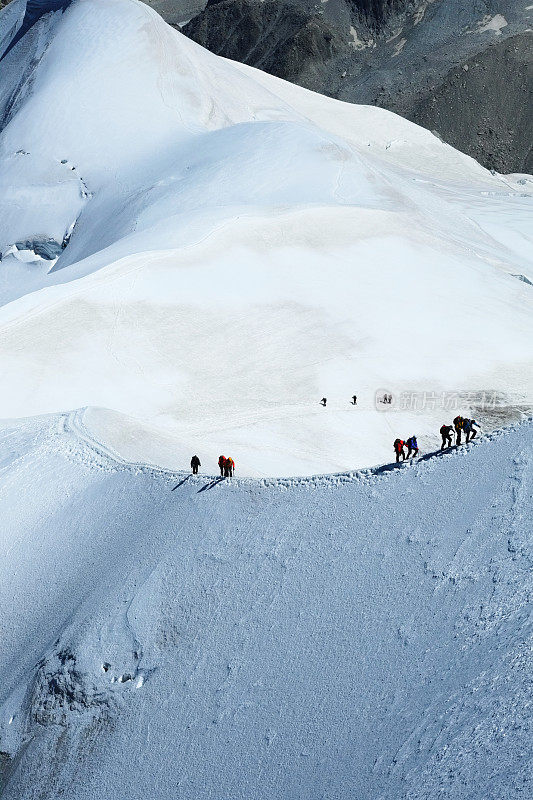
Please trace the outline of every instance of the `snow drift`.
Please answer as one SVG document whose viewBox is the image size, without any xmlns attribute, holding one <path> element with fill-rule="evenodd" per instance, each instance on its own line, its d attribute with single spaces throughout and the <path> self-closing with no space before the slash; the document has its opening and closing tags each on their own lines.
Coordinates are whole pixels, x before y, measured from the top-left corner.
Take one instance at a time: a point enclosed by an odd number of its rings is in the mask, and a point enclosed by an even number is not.
<svg viewBox="0 0 533 800">
<path fill-rule="evenodd" d="M 7 424 L 0 435 L 0 597 L 2 636 L 0 659 L 0 759 L 4 800 L 67 797 L 71 800 L 177 800 L 290 798 L 508 800 L 530 796 L 531 559 L 532 421 L 482 441 L 407 467 L 307 479 L 220 481 L 167 472 L 114 459 L 84 430 L 82 413 Z"/>
<path fill-rule="evenodd" d="M 208 53 L 166 25 L 153 10 L 132 0 L 75 0 L 71 3 L 41 3 L 28 28 L 25 3 L 15 0 L 0 13 L 1 70 L 0 85 L 0 296 L 0 361 L 5 389 L 0 396 L 0 417 L 48 413 L 89 405 L 109 410 L 92 416 L 96 431 L 126 457 L 177 466 L 187 464 L 193 451 L 213 465 L 220 452 L 231 452 L 244 475 L 302 474 L 348 469 L 390 459 L 392 438 L 418 433 L 423 449 L 432 448 L 435 431 L 455 410 L 480 416 L 487 427 L 518 416 L 531 405 L 531 285 L 531 235 L 527 228 L 532 206 L 530 179 L 494 175 L 416 126 L 383 110 L 339 103 Z M 381 390 L 393 393 L 397 404 L 384 412 L 374 398 Z M 499 397 L 496 417 L 489 416 L 480 397 Z M 357 411 L 348 404 L 353 393 L 359 396 Z M 432 399 L 413 408 L 413 396 Z M 317 404 L 326 395 L 327 410 Z"/>
</svg>

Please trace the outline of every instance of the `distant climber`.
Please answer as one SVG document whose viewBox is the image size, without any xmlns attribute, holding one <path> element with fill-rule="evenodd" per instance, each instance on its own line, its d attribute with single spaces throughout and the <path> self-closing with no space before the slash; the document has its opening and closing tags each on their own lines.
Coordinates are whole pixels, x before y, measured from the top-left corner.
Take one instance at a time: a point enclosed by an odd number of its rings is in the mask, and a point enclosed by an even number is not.
<svg viewBox="0 0 533 800">
<path fill-rule="evenodd" d="M 407 457 L 408 459 L 412 455 L 414 458 L 418 454 L 419 450 L 416 437 L 412 436 L 407 440 L 406 444 L 408 448 Z"/>
<path fill-rule="evenodd" d="M 192 473 L 195 475 L 198 474 L 198 470 L 201 465 L 200 461 L 197 455 L 193 455 L 191 462 Z"/>
<path fill-rule="evenodd" d="M 451 447 L 453 443 L 452 437 L 453 435 L 453 426 L 443 424 L 440 429 L 440 433 L 442 438 L 441 451 L 447 447 Z"/>
<path fill-rule="evenodd" d="M 235 469 L 235 464 L 232 458 L 230 457 L 229 457 L 225 459 L 224 472 L 224 476 L 227 477 L 232 477 Z"/>
<path fill-rule="evenodd" d="M 453 423 L 456 434 L 456 444 L 459 445 L 461 444 L 461 433 L 463 426 L 464 421 L 462 416 L 459 415 L 454 418 Z"/>
<path fill-rule="evenodd" d="M 357 405 L 357 397 L 358 396 L 354 395 L 352 397 L 352 403 L 353 405 Z"/>
<path fill-rule="evenodd" d="M 320 402 L 326 408 L 327 398 L 323 397 Z"/>
<path fill-rule="evenodd" d="M 479 427 L 478 423 L 472 419 L 463 419 L 463 430 L 465 431 L 466 439 L 466 444 L 477 435 L 477 431 L 476 431 L 474 426 Z"/>
<path fill-rule="evenodd" d="M 224 477 L 225 473 L 225 464 L 226 460 L 225 456 L 221 455 L 220 455 L 218 460 L 218 464 L 220 471 L 221 476 Z"/>
<path fill-rule="evenodd" d="M 402 456 L 402 460 L 405 460 L 404 441 L 397 438 L 394 442 L 394 450 L 396 454 L 396 463 L 399 463 L 400 459 L 400 456 Z"/>
</svg>

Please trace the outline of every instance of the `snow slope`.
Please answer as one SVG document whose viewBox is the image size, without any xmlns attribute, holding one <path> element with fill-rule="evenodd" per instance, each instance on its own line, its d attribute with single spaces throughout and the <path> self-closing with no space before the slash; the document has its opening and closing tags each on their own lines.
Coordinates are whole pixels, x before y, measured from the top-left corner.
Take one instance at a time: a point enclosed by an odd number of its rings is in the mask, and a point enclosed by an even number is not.
<svg viewBox="0 0 533 800">
<path fill-rule="evenodd" d="M 15 0 L 0 13 L 0 221 L 0 361 L 4 390 L 0 395 L 0 417 L 29 416 L 86 406 L 108 409 L 92 415 L 93 430 L 127 458 L 185 467 L 193 452 L 212 465 L 221 451 L 233 454 L 240 474 L 254 476 L 340 471 L 389 460 L 393 438 L 418 433 L 423 449 L 432 449 L 440 424 L 460 411 L 477 415 L 487 427 L 518 417 L 532 405 L 531 316 L 531 241 L 531 179 L 493 175 L 417 126 L 380 109 L 343 104 L 309 92 L 252 69 L 217 58 L 168 27 L 152 9 L 133 0 L 78 0 L 41 16 L 15 41 L 24 23 L 25 3 Z M 398 403 L 385 411 L 375 404 L 375 394 L 392 391 Z M 482 413 L 483 395 L 498 398 L 498 408 Z M 348 404 L 354 392 L 360 397 L 357 410 Z M 326 395 L 327 410 L 317 403 Z"/>
<path fill-rule="evenodd" d="M 2 636 L 0 655 L 0 767 L 3 773 L 2 800 L 56 799 L 177 800 L 286 798 L 512 800 L 531 796 L 531 567 L 532 421 L 489 436 L 478 443 L 404 467 L 305 479 L 220 481 L 167 472 L 114 459 L 83 429 L 83 412 L 4 424 L 0 437 L 0 597 Z"/>
</svg>

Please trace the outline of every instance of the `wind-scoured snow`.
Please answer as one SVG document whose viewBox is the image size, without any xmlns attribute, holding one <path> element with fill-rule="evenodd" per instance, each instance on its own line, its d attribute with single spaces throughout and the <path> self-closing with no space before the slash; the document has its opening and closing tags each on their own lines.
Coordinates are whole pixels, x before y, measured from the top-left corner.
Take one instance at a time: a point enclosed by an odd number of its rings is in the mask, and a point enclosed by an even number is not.
<svg viewBox="0 0 533 800">
<path fill-rule="evenodd" d="M 91 438 L 79 413 L 4 423 L 0 438 L 0 597 L 2 636 L 0 655 L 0 763 L 3 800 L 97 800 L 174 800 L 294 798 L 508 800 L 531 796 L 531 564 L 532 420 L 467 446 L 411 465 L 327 477 L 276 481 L 224 480 L 167 472 L 113 458 L 104 445 Z"/>
<path fill-rule="evenodd" d="M 203 464 L 214 465 L 221 452 L 232 454 L 242 475 L 271 476 L 347 470 L 390 460 L 392 439 L 417 434 L 425 452 L 434 447 L 439 426 L 459 412 L 478 417 L 488 429 L 531 408 L 532 288 L 515 275 L 531 278 L 531 191 L 516 178 L 493 175 L 422 129 L 381 109 L 338 103 L 207 52 L 166 25 L 151 8 L 132 0 L 79 0 L 42 14 L 11 48 L 25 12 L 24 3 L 14 0 L 0 15 L 0 41 L 4 49 L 0 79 L 0 267 L 0 363 L 5 391 L 0 392 L 0 417 L 33 415 L 90 406 L 109 410 L 93 414 L 94 430 L 125 457 L 181 467 L 197 452 Z M 54 242 L 54 255 L 47 261 L 30 248 L 20 259 L 19 243 Z M 391 410 L 375 404 L 376 391 L 392 392 L 397 402 Z M 500 398 L 487 411 L 484 398 Z M 359 398 L 357 410 L 349 405 L 354 392 Z"/>
</svg>

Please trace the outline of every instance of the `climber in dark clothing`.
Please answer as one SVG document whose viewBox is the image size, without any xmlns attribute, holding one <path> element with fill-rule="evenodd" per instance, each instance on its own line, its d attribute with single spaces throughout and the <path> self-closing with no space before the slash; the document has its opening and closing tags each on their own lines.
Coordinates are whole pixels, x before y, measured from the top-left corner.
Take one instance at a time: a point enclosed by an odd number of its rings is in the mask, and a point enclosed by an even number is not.
<svg viewBox="0 0 533 800">
<path fill-rule="evenodd" d="M 357 397 L 355 394 L 352 398 L 352 404 L 355 405 L 357 404 Z"/>
<path fill-rule="evenodd" d="M 463 424 L 464 420 L 460 415 L 453 419 L 453 422 L 456 434 L 456 444 L 459 445 L 461 444 L 461 433 L 463 428 Z"/>
<path fill-rule="evenodd" d="M 452 425 L 443 425 L 440 429 L 440 433 L 442 438 L 441 451 L 447 447 L 451 447 L 453 443 L 452 437 L 453 427 Z"/>
<path fill-rule="evenodd" d="M 327 398 L 323 397 L 320 402 L 326 408 Z"/>
<path fill-rule="evenodd" d="M 192 473 L 195 475 L 198 474 L 198 469 L 201 465 L 200 461 L 197 455 L 193 455 L 191 462 Z"/>
<path fill-rule="evenodd" d="M 411 455 L 415 456 L 418 455 L 419 450 L 416 437 L 412 436 L 407 440 L 406 444 L 408 448 L 407 458 L 411 458 Z"/>
<path fill-rule="evenodd" d="M 478 423 L 474 420 L 470 419 L 465 419 L 463 422 L 463 430 L 465 431 L 466 439 L 466 444 L 477 435 L 477 431 L 475 430 L 474 426 L 479 427 Z"/>
</svg>

